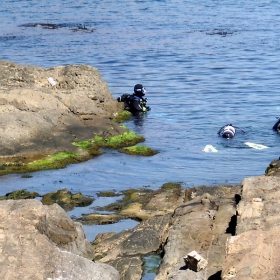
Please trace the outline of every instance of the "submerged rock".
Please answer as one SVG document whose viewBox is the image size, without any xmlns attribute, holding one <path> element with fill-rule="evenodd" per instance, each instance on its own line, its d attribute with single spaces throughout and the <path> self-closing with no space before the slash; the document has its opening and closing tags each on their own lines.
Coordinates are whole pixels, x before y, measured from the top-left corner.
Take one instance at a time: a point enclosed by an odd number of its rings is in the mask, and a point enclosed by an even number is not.
<svg viewBox="0 0 280 280">
<path fill-rule="evenodd" d="M 63 209 L 67 211 L 71 210 L 75 207 L 82 207 L 90 205 L 94 200 L 94 199 L 90 197 L 86 197 L 80 193 L 78 193 L 74 194 L 69 191 L 66 189 L 61 189 L 63 190 L 59 190 L 43 195 L 42 199 L 42 203 L 45 205 L 50 205 L 56 203 L 60 205 Z"/>
<path fill-rule="evenodd" d="M 278 176 L 279 178 L 280 174 L 280 159 L 272 161 L 266 169 L 265 174 L 265 175 L 270 176 Z"/>
<path fill-rule="evenodd" d="M 3 198 L 4 199 L 11 199 L 15 200 L 22 199 L 33 199 L 40 196 L 37 192 L 30 192 L 26 190 L 22 189 L 24 190 L 19 190 L 12 192 L 6 194 Z"/>
</svg>

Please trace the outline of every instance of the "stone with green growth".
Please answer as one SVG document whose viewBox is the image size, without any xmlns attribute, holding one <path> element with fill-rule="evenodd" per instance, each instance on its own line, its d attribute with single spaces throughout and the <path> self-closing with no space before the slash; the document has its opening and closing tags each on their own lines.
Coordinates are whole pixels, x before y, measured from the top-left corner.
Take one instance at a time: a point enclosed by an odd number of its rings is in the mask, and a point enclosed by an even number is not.
<svg viewBox="0 0 280 280">
<path fill-rule="evenodd" d="M 131 155 L 151 156 L 152 156 L 158 153 L 157 151 L 151 149 L 151 148 L 144 146 L 137 145 L 137 146 L 126 147 L 120 150 L 120 152 L 125 153 Z"/>
<path fill-rule="evenodd" d="M 86 197 L 80 193 L 78 193 L 74 194 L 67 190 L 68 189 L 63 189 L 61 190 L 55 191 L 44 195 L 42 198 L 42 203 L 45 205 L 50 205 L 54 203 L 58 204 L 66 211 L 72 210 L 75 207 L 82 207 L 90 205 L 94 200 L 94 199 L 90 197 Z"/>
<path fill-rule="evenodd" d="M 120 112 L 116 115 L 118 116 L 115 116 L 113 120 L 116 122 L 120 123 L 126 121 L 130 119 L 132 115 L 131 112 L 127 111 L 128 110 L 124 110 Z"/>
<path fill-rule="evenodd" d="M 120 196 L 121 194 L 113 192 L 114 191 L 103 191 L 105 192 L 100 192 L 96 195 L 99 197 L 113 197 Z"/>
<path fill-rule="evenodd" d="M 37 192 L 30 192 L 23 189 L 22 190 L 12 191 L 14 192 L 7 193 L 5 197 L 7 198 L 5 199 L 11 199 L 15 200 L 24 199 L 33 199 L 40 196 Z"/>
<path fill-rule="evenodd" d="M 49 169 L 56 169 L 65 167 L 67 164 L 72 163 L 75 161 L 78 162 L 78 155 L 77 153 L 67 152 L 62 152 L 46 157 L 46 158 L 34 161 L 27 164 L 26 169 L 27 172 L 34 171 Z"/>
<path fill-rule="evenodd" d="M 33 176 L 29 174 L 24 174 L 20 177 L 23 178 L 32 178 Z"/>
<path fill-rule="evenodd" d="M 181 183 L 175 182 L 168 182 L 170 183 L 166 183 L 162 185 L 161 190 L 168 190 L 177 189 L 181 189 Z"/>
<path fill-rule="evenodd" d="M 143 142 L 145 141 L 144 137 L 140 136 L 135 133 L 131 131 L 127 132 L 125 132 L 119 135 L 108 137 L 110 138 L 104 138 L 100 136 L 93 137 L 95 142 L 99 147 L 113 149 L 124 148 L 122 147 L 132 146 L 138 143 Z"/>
<path fill-rule="evenodd" d="M 89 140 L 77 142 L 72 142 L 72 146 L 73 145 L 80 148 L 85 151 L 86 151 L 92 156 L 97 156 L 102 154 L 103 153 L 99 150 L 99 146 L 92 140 L 94 139 L 91 139 Z"/>
</svg>

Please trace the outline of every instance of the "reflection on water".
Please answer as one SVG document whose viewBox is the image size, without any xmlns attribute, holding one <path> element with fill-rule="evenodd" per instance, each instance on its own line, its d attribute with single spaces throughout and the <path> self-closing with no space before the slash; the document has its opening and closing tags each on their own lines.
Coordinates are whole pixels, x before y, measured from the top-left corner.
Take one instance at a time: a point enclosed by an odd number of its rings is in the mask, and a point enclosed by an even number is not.
<svg viewBox="0 0 280 280">
<path fill-rule="evenodd" d="M 140 223 L 130 219 L 124 219 L 126 220 L 122 220 L 117 223 L 104 225 L 83 225 L 83 227 L 85 231 L 86 238 L 91 242 L 94 241 L 94 240 L 98 234 L 102 233 L 113 232 L 118 233 L 124 230 L 126 230 L 131 229 L 135 227 Z"/>
<path fill-rule="evenodd" d="M 124 230 L 131 229 L 135 227 L 140 223 L 130 219 L 125 219 L 115 223 L 111 224 L 99 225 L 83 225 L 83 226 L 87 240 L 94 241 L 97 235 L 101 233 L 112 232 L 118 233 Z M 68 215 L 75 220 L 75 219 L 79 218 L 84 214 L 98 213 L 103 214 L 111 214 L 114 212 L 104 211 L 96 211 L 96 207 L 102 207 L 115 202 L 118 200 L 123 198 L 123 196 L 117 196 L 113 197 L 97 197 L 92 204 L 86 207 L 76 207 L 72 210 L 67 212 Z"/>
<path fill-rule="evenodd" d="M 156 275 L 157 275 L 159 266 L 161 262 L 161 257 L 158 255 L 151 255 L 144 258 L 145 265 L 144 263 L 144 270 L 143 277 L 140 279 L 143 280 L 154 280 Z"/>
</svg>

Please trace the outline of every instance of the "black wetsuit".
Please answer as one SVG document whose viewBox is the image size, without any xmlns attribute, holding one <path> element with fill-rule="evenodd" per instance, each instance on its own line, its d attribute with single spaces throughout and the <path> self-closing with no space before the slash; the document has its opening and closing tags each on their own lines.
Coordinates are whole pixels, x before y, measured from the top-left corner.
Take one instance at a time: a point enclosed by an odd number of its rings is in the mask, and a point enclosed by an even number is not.
<svg viewBox="0 0 280 280">
<path fill-rule="evenodd" d="M 132 113 L 141 112 L 145 112 L 150 110 L 150 107 L 146 105 L 147 101 L 148 100 L 142 97 L 138 97 L 138 96 L 134 94 L 128 95 L 130 94 L 123 94 L 122 96 L 117 99 L 120 102 L 124 102 L 124 109 L 129 111 Z"/>
<path fill-rule="evenodd" d="M 280 133 L 280 118 L 277 118 L 278 120 L 273 127 L 273 130 L 278 131 L 276 132 Z"/>
</svg>

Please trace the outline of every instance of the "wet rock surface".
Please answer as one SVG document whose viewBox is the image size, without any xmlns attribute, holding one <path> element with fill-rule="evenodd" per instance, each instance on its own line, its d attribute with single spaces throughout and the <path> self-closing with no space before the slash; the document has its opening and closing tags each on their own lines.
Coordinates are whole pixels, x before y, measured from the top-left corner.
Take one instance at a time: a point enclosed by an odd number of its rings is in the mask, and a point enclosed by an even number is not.
<svg viewBox="0 0 280 280">
<path fill-rule="evenodd" d="M 67 190 L 67 189 L 64 189 L 56 191 L 43 195 L 42 198 L 41 202 L 45 205 L 50 205 L 56 203 L 59 205 L 66 211 L 72 210 L 75 207 L 82 207 L 90 205 L 94 200 L 93 198 L 84 196 L 80 193 L 76 193 L 74 194 Z"/>
<path fill-rule="evenodd" d="M 277 160 L 275 160 L 270 163 L 265 172 L 265 175 L 270 176 L 276 176 L 280 177 L 280 158 Z"/>
<path fill-rule="evenodd" d="M 143 222 L 138 226 L 135 229 L 122 232 L 118 234 L 113 233 L 109 234 L 99 235 L 93 243 L 94 251 L 94 259 L 98 259 L 100 262 L 104 262 L 113 266 L 119 271 L 122 279 L 141 279 L 143 271 L 143 257 L 152 253 L 161 253 L 163 246 L 166 241 L 171 214 L 168 214 L 163 216 L 155 216 L 148 220 Z"/>
<path fill-rule="evenodd" d="M 141 279 L 144 255 L 157 254 L 164 256 L 156 279 L 207 279 L 216 274 L 220 274 L 225 256 L 226 244 L 226 239 L 235 232 L 234 218 L 236 214 L 236 197 L 240 196 L 241 186 L 227 186 L 209 187 L 203 186 L 190 189 L 184 189 L 173 183 L 163 185 L 161 190 L 137 194 L 136 190 L 129 195 L 136 199 L 129 202 L 119 214 L 126 213 L 127 217 L 139 219 L 142 211 L 142 221 L 136 228 L 122 232 L 118 234 L 112 233 L 100 234 L 93 243 L 94 249 L 94 259 L 107 263 L 115 267 L 121 273 L 121 279 Z M 208 263 L 207 268 L 196 273 L 186 267 L 184 257 L 195 249 Z M 139 206 L 136 212 L 135 203 Z"/>
<path fill-rule="evenodd" d="M 244 179 L 240 186 L 223 186 L 209 187 L 203 186 L 190 189 L 180 189 L 180 198 L 184 197 L 184 202 L 179 205 L 175 204 L 173 212 L 152 216 L 140 223 L 136 228 L 118 233 L 99 234 L 93 243 L 95 259 L 112 265 L 119 271 L 122 279 L 141 279 L 143 271 L 143 257 L 155 253 L 163 257 L 155 280 L 178 280 L 183 279 L 198 280 L 261 279 L 267 280 L 272 279 L 278 279 L 279 273 L 279 248 L 280 212 L 279 205 L 280 181 L 278 176 L 258 176 Z M 191 252 L 196 252 L 205 262 L 204 268 L 195 269 L 186 265 L 185 256 Z M 152 205 L 160 207 L 165 192 L 146 194 L 150 197 L 143 206 Z M 154 199 L 159 198 L 158 205 Z M 166 195 L 165 199 L 170 196 Z"/>
<path fill-rule="evenodd" d="M 56 249 L 54 254 L 44 242 L 43 246 L 52 260 L 47 259 L 46 263 L 39 261 L 39 267 L 47 276 L 49 263 L 53 266 L 65 266 L 64 261 L 69 262 L 73 253 L 108 266 L 108 274 L 112 266 L 119 274 L 121 279 L 141 280 L 144 269 L 145 257 L 155 254 L 162 256 L 162 260 L 155 280 L 166 280 L 195 279 L 199 280 L 258 279 L 277 279 L 279 272 L 279 245 L 280 216 L 279 205 L 280 181 L 278 176 L 260 176 L 245 179 L 241 185 L 233 186 L 224 185 L 212 187 L 202 186 L 189 189 L 185 189 L 173 183 L 166 184 L 160 190 L 154 191 L 143 189 L 125 191 L 126 196 L 120 200 L 118 206 L 122 209 L 113 215 L 120 215 L 124 218 L 135 218 L 142 221 L 136 228 L 118 233 L 111 232 L 99 234 L 91 244 L 84 239 L 84 232 L 81 224 L 70 219 L 58 205 L 44 206 L 41 202 L 31 199 L 13 201 L 9 199 L 1 202 L 2 227 L 0 227 L 4 242 L 20 243 L 19 251 L 30 259 L 35 258 L 38 263 L 38 254 L 42 253 L 41 247 L 33 249 L 34 244 L 40 244 L 42 234 Z M 74 264 L 63 271 L 80 279 L 84 279 L 88 268 L 81 274 L 77 274 L 77 270 L 85 266 L 75 259 Z M 3 264 L 19 265 L 12 250 L 2 247 Z M 191 252 L 196 252 L 198 257 L 204 260 L 203 265 L 197 264 L 189 268 L 186 262 L 186 256 Z M 32 273 L 41 279 L 37 271 L 33 267 L 20 259 L 22 269 L 26 269 L 25 273 Z M 20 191 L 14 195 L 16 200 L 20 194 L 27 198 L 30 194 Z M 36 235 L 26 234 L 21 228 L 23 222 L 24 230 L 30 230 Z M 58 258 L 62 262 L 51 263 L 54 258 Z M 13 274 L 14 279 L 20 279 L 20 274 Z M 62 255 L 59 250 L 65 250 L 70 253 Z M 4 269 L 4 274 L 7 278 L 9 273 Z"/>
</svg>

